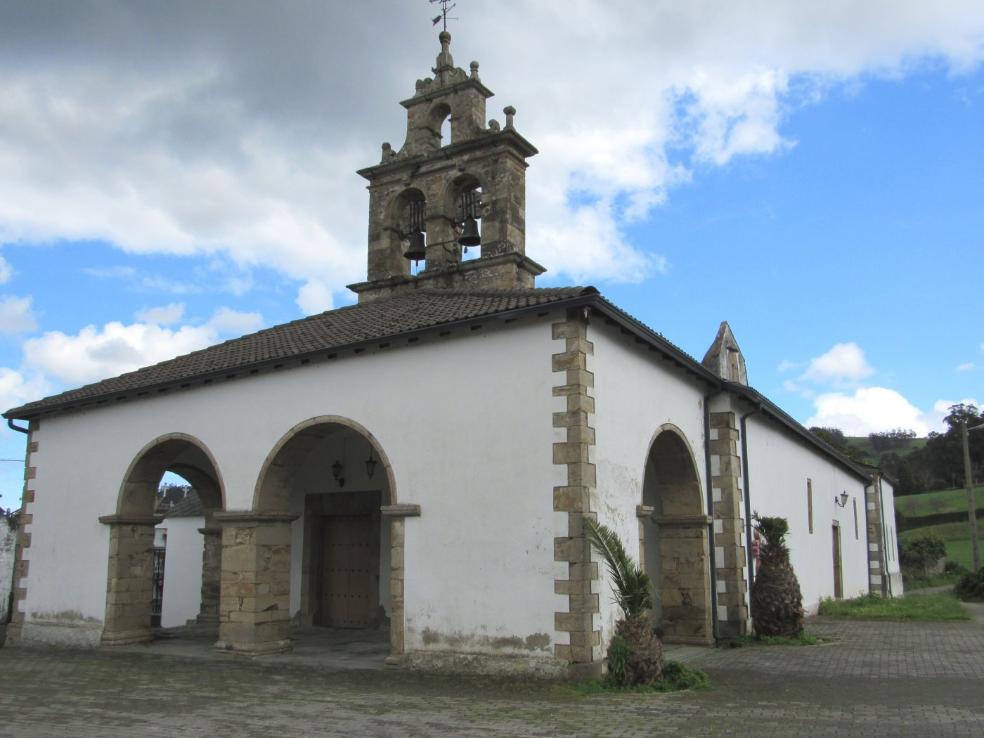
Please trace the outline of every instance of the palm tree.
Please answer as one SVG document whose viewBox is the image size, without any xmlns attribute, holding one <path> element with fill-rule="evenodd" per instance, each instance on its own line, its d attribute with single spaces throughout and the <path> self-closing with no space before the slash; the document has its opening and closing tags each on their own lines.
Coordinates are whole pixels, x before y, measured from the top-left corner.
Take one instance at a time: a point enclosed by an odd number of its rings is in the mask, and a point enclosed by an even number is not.
<svg viewBox="0 0 984 738">
<path fill-rule="evenodd" d="M 611 578 L 614 601 L 621 609 L 623 617 L 616 622 L 615 634 L 610 642 L 607 653 L 609 678 L 621 686 L 652 683 L 661 677 L 663 664 L 661 643 L 652 626 L 649 615 L 651 607 L 651 583 L 647 574 L 631 559 L 617 535 L 612 529 L 589 518 L 584 518 L 584 526 L 587 538 L 593 548 L 599 552 L 604 560 Z"/>
<path fill-rule="evenodd" d="M 760 561 L 751 593 L 751 612 L 756 636 L 795 636 L 802 632 L 804 615 L 801 592 L 798 580 L 789 560 L 789 551 L 783 540 L 789 529 L 787 519 L 779 517 L 759 517 L 756 513 L 753 517 L 756 527 L 766 540 L 761 550 Z"/>
</svg>

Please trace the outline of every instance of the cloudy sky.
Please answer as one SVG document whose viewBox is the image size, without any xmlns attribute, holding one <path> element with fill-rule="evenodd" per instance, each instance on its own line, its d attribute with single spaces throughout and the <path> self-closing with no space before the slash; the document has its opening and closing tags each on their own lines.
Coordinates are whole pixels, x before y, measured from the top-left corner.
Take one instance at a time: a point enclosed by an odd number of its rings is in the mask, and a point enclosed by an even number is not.
<svg viewBox="0 0 984 738">
<path fill-rule="evenodd" d="M 741 1 L 459 0 L 451 26 L 456 64 L 479 60 L 482 79 L 494 92 L 489 116 L 515 105 L 517 128 L 541 150 L 528 171 L 528 253 L 549 268 L 540 285 L 588 283 L 699 358 L 726 318 L 745 351 L 751 382 L 807 424 L 837 425 L 852 434 L 903 426 L 925 434 L 953 402 L 984 397 L 984 289 L 984 5 L 978 0 Z M 377 162 L 382 141 L 401 145 L 406 121 L 398 101 L 412 95 L 415 79 L 429 75 L 438 47 L 427 0 L 147 1 L 0 0 L 0 403 L 4 408 L 184 353 L 223 339 L 353 301 L 344 285 L 364 278 L 367 195 L 355 169 Z M 17 502 L 19 467 L 0 463 L 0 505 Z M 0 456 L 21 457 L 23 438 L 3 429 Z"/>
</svg>

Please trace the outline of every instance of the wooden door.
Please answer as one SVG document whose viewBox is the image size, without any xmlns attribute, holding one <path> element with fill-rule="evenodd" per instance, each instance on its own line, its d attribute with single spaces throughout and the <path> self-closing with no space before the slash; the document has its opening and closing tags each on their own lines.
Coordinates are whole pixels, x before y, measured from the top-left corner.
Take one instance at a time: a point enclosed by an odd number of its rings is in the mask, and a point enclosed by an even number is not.
<svg viewBox="0 0 984 738">
<path fill-rule="evenodd" d="M 373 569 L 376 558 L 373 554 L 373 517 L 369 515 L 334 515 L 323 518 L 322 599 L 320 611 L 322 624 L 330 627 L 359 628 L 371 627 L 375 616 L 373 590 L 377 577 Z"/>
<path fill-rule="evenodd" d="M 840 529 L 838 524 L 834 523 L 832 527 L 832 543 L 833 557 L 834 579 L 834 599 L 841 599 L 843 595 L 842 563 Z"/>
</svg>

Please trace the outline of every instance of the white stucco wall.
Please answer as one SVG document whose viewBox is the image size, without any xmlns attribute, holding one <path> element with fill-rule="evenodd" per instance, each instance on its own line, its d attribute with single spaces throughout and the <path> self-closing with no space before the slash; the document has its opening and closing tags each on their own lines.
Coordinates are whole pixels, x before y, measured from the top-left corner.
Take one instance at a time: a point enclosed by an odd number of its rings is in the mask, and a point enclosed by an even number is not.
<svg viewBox="0 0 984 738">
<path fill-rule="evenodd" d="M 73 640 L 97 642 L 105 605 L 108 528 L 98 522 L 98 516 L 115 513 L 120 485 L 129 464 L 145 445 L 166 433 L 182 432 L 200 439 L 213 454 L 224 484 L 227 510 L 250 510 L 261 464 L 280 438 L 297 424 L 315 416 L 340 415 L 362 424 L 377 438 L 393 466 L 399 502 L 421 504 L 422 516 L 406 521 L 405 566 L 406 648 L 526 652 L 526 637 L 553 633 L 554 596 L 552 421 L 551 323 L 555 315 L 514 323 L 504 330 L 461 331 L 451 337 L 270 373 L 42 420 L 34 439 L 39 445 L 30 462 L 37 468 L 27 598 L 24 608 L 29 622 L 49 629 L 25 627 L 24 638 L 67 639 L 65 628 L 86 627 L 86 635 Z M 532 655 L 552 656 L 552 644 Z"/>
<path fill-rule="evenodd" d="M 706 489 L 703 438 L 703 392 L 697 382 L 665 361 L 599 321 L 590 326 L 588 337 L 594 344 L 594 355 L 589 358 L 589 370 L 594 372 L 596 413 L 592 421 L 596 431 L 595 462 L 597 466 L 597 491 L 592 503 L 600 521 L 617 531 L 632 556 L 638 558 L 640 534 L 636 509 L 641 503 L 646 463 L 652 442 L 664 425 L 673 425 L 686 437 L 694 462 L 702 491 Z M 607 574 L 602 565 L 602 580 L 596 583 L 600 604 L 599 622 L 604 645 L 608 641 L 620 612 L 614 603 Z M 702 510 L 706 510 L 706 495 L 700 493 Z"/>
<path fill-rule="evenodd" d="M 894 498 L 894 489 L 891 483 L 886 478 L 882 477 L 880 483 L 882 522 L 882 542 L 885 548 L 885 565 L 889 581 L 889 595 L 898 597 L 904 595 L 904 589 L 899 558 Z"/>
<path fill-rule="evenodd" d="M 852 597 L 868 593 L 868 564 L 865 516 L 865 483 L 825 456 L 802 443 L 776 423 L 757 414 L 747 419 L 747 440 L 749 463 L 749 492 L 752 511 L 764 516 L 780 516 L 788 519 L 790 530 L 787 539 L 791 554 L 791 562 L 800 582 L 804 606 L 808 613 L 815 613 L 821 599 L 834 596 L 833 541 L 832 525 L 836 521 L 840 527 L 844 597 Z M 807 479 L 812 480 L 814 525 L 812 535 L 809 531 Z M 843 509 L 833 500 L 846 490 L 850 497 Z M 855 502 L 857 507 L 857 536 L 855 532 Z"/>
<path fill-rule="evenodd" d="M 181 626 L 196 618 L 200 611 L 202 578 L 202 560 L 204 544 L 203 535 L 197 531 L 204 526 L 204 517 L 172 517 L 164 520 L 157 528 L 166 531 L 164 591 L 163 595 L 161 625 L 166 628 Z"/>
<path fill-rule="evenodd" d="M 15 559 L 16 529 L 10 524 L 6 517 L 0 516 L 0 625 L 6 623 L 13 584 L 13 578 Z"/>
</svg>

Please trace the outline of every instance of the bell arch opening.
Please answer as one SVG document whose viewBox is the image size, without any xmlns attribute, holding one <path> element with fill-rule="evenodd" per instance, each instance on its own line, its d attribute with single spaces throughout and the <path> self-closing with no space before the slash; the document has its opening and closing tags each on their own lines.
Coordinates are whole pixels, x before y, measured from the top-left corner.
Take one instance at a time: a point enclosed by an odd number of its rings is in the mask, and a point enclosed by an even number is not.
<svg viewBox="0 0 984 738">
<path fill-rule="evenodd" d="M 655 436 L 646 459 L 640 520 L 640 558 L 654 585 L 653 618 L 667 642 L 710 643 L 713 639 L 711 616 L 708 526 L 697 468 L 690 448 L 682 432 L 674 426 L 664 426 Z"/>
<path fill-rule="evenodd" d="M 483 219 L 483 188 L 479 179 L 470 174 L 465 174 L 453 180 L 446 194 L 448 212 L 452 213 L 457 241 L 462 250 L 461 260 L 466 261 L 480 258 L 482 254 L 483 233 L 482 229 Z"/>
<path fill-rule="evenodd" d="M 254 492 L 253 511 L 241 521 L 226 521 L 225 542 L 241 547 L 249 566 L 244 569 L 231 558 L 222 575 L 224 611 L 220 613 L 219 648 L 252 652 L 280 650 L 290 647 L 291 630 L 346 629 L 346 639 L 378 645 L 380 655 L 402 651 L 403 615 L 402 585 L 403 579 L 402 520 L 398 535 L 385 510 L 396 502 L 392 470 L 383 449 L 364 427 L 347 419 L 333 416 L 310 419 L 289 431 L 267 456 Z M 235 592 L 257 593 L 255 600 L 236 600 Z"/>
<path fill-rule="evenodd" d="M 426 263 L 427 226 L 426 222 L 427 212 L 426 198 L 423 192 L 416 188 L 408 188 L 395 197 L 390 204 L 386 221 L 388 225 L 388 248 L 393 251 L 397 251 L 402 255 L 403 273 L 409 275 L 423 268 L 422 262 Z"/>
<path fill-rule="evenodd" d="M 183 434 L 169 434 L 150 442 L 134 458 L 124 476 L 118 496 L 116 513 L 99 518 L 109 529 L 109 545 L 106 611 L 102 639 L 106 645 L 146 642 L 153 639 L 156 609 L 166 591 L 163 578 L 166 571 L 166 554 L 160 550 L 163 537 L 158 527 L 167 511 L 162 509 L 159 491 L 166 473 L 170 472 L 187 481 L 200 508 L 203 526 L 190 532 L 192 545 L 198 545 L 197 535 L 205 534 L 201 561 L 189 560 L 175 574 L 175 582 L 192 578 L 199 592 L 198 615 L 202 622 L 217 622 L 221 550 L 215 526 L 210 524 L 214 515 L 224 508 L 224 490 L 221 477 L 213 457 L 205 445 L 193 437 Z"/>
</svg>

